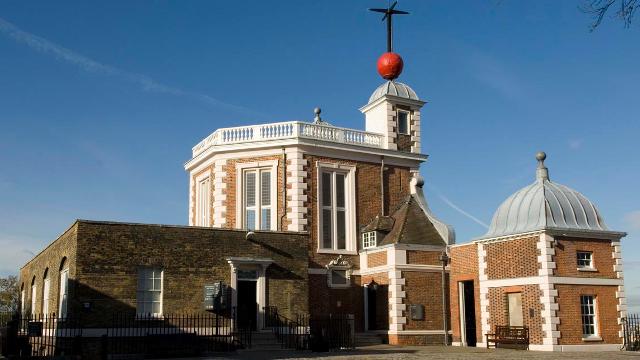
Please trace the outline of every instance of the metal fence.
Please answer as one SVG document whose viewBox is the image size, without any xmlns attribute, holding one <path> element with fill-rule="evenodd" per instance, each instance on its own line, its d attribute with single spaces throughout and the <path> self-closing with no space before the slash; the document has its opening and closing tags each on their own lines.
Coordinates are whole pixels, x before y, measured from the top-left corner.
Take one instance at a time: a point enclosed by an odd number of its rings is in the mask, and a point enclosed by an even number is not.
<svg viewBox="0 0 640 360">
<path fill-rule="evenodd" d="M 85 322 L 68 317 L 59 319 L 55 314 L 21 317 L 17 315 L 0 315 L 0 337 L 1 355 L 12 358 L 29 358 L 54 359 L 74 358 L 101 359 L 175 357 L 206 355 L 210 353 L 232 351 L 241 348 L 251 347 L 252 330 L 239 328 L 235 319 L 235 312 L 232 310 L 225 314 L 202 313 L 198 314 L 166 314 L 162 316 L 126 314 L 114 314 L 111 320 L 104 323 L 105 327 L 85 327 Z"/>
<path fill-rule="evenodd" d="M 640 351 L 640 316 L 637 314 L 628 314 L 627 317 L 622 319 L 623 333 L 624 344 L 623 345 L 623 349 L 629 351 Z"/>
<path fill-rule="evenodd" d="M 309 349 L 309 338 L 310 334 L 309 327 L 309 319 L 308 315 L 297 315 L 295 320 L 290 319 L 279 314 L 277 308 L 273 306 L 264 307 L 265 318 L 265 328 L 270 328 L 273 332 L 280 345 L 284 348 L 302 350 Z"/>
</svg>

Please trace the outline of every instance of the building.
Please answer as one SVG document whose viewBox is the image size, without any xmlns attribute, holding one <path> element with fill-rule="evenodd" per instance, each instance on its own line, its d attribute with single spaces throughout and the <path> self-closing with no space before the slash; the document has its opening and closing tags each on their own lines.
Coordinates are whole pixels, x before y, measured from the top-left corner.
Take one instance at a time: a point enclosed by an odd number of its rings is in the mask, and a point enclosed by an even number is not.
<svg viewBox="0 0 640 360">
<path fill-rule="evenodd" d="M 618 350 L 622 342 L 622 318 L 626 317 L 626 304 L 623 280 L 620 239 L 627 234 L 608 229 L 595 205 L 579 192 L 550 180 L 548 170 L 544 164 L 546 153 L 537 153 L 538 165 L 535 182 L 512 194 L 496 211 L 487 234 L 471 243 L 451 246 L 451 310 L 454 342 L 459 345 L 484 346 L 485 337 L 496 325 L 529 326 L 531 349 L 563 351 L 570 350 Z"/>
</svg>

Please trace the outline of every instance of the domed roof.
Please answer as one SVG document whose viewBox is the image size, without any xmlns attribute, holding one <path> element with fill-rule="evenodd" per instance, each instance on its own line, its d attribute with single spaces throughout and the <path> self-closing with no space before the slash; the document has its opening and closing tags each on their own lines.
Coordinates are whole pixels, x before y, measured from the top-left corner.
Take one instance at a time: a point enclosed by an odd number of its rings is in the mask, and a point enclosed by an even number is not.
<svg viewBox="0 0 640 360">
<path fill-rule="evenodd" d="M 403 83 L 395 81 L 387 81 L 379 86 L 372 94 L 369 99 L 369 103 L 374 101 L 385 95 L 389 95 L 396 96 L 413 100 L 420 100 L 414 90 L 407 85 Z"/>
<path fill-rule="evenodd" d="M 537 178 L 534 183 L 518 191 L 505 200 L 495 212 L 488 232 L 481 238 L 491 238 L 545 229 L 588 230 L 599 231 L 609 231 L 595 205 L 579 192 L 565 186 L 549 180 L 548 169 L 543 165 L 547 154 L 540 152 L 536 157 L 538 161 Z"/>
</svg>

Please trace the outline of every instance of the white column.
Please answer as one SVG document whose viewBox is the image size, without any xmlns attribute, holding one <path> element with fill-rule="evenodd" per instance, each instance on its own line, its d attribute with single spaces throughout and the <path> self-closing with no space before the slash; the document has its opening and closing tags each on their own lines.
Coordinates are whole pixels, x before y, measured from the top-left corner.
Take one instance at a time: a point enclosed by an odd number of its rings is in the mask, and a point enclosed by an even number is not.
<svg viewBox="0 0 640 360">
<path fill-rule="evenodd" d="M 543 335 L 543 345 L 553 350 L 553 345 L 557 345 L 560 334 L 557 327 L 560 321 L 557 312 L 559 308 L 557 301 L 558 292 L 554 285 L 549 278 L 554 275 L 554 271 L 556 264 L 553 258 L 555 254 L 555 249 L 553 248 L 554 238 L 547 234 L 541 233 L 537 245 L 539 251 L 538 262 L 540 265 L 539 274 L 543 281 L 539 285 L 541 291 L 540 302 L 543 307 L 541 314 L 543 321 L 542 327 Z"/>
<path fill-rule="evenodd" d="M 622 318 L 627 317 L 627 307 L 625 290 L 623 285 L 619 285 L 616 293 L 616 297 L 618 301 L 617 307 L 618 315 L 618 324 L 620 325 L 619 336 L 623 338 Z M 612 257 L 614 260 L 614 271 L 617 279 L 623 279 L 623 268 L 621 250 L 621 244 L 619 240 L 611 242 L 612 250 Z"/>
<path fill-rule="evenodd" d="M 477 346 L 480 347 L 487 345 L 484 342 L 484 335 L 491 332 L 489 321 L 490 316 L 489 311 L 489 300 L 488 295 L 489 289 L 484 282 L 488 280 L 488 276 L 486 272 L 487 267 L 486 258 L 486 251 L 483 244 L 479 242 L 477 251 L 478 253 L 478 264 L 480 296 L 481 330 L 482 338 L 478 342 Z"/>
<path fill-rule="evenodd" d="M 307 172 L 303 169 L 307 165 L 307 161 L 304 157 L 302 150 L 295 148 L 286 149 L 287 162 L 286 166 L 287 172 L 287 184 L 289 185 L 287 191 L 287 218 L 289 222 L 287 230 L 292 231 L 305 231 L 308 223 L 307 214 L 308 208 L 304 205 L 307 201 L 307 197 L 306 193 L 307 189 Z"/>
<path fill-rule="evenodd" d="M 391 270 L 388 272 L 389 280 L 389 290 L 390 294 L 389 301 L 389 313 L 390 321 L 389 330 L 392 332 L 400 331 L 404 330 L 404 324 L 406 324 L 406 317 L 403 316 L 406 309 L 406 304 L 404 304 L 404 299 L 406 298 L 406 294 L 402 287 L 405 285 L 405 280 L 402 276 L 402 272 L 397 270 Z"/>
<path fill-rule="evenodd" d="M 227 189 L 227 184 L 225 181 L 227 174 L 224 170 L 224 166 L 226 165 L 226 160 L 216 160 L 214 167 L 213 194 L 213 227 L 220 228 L 225 226 L 226 222 L 226 213 L 227 209 L 226 204 L 226 198 L 225 189 Z"/>
</svg>

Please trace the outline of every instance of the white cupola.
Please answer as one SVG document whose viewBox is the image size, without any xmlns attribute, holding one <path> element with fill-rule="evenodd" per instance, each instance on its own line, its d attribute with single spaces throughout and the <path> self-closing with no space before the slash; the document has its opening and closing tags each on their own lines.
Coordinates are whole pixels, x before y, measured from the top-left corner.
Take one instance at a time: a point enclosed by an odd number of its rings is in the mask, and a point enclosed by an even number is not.
<svg viewBox="0 0 640 360">
<path fill-rule="evenodd" d="M 369 98 L 369 103 L 359 110 L 365 115 L 366 131 L 384 135 L 384 147 L 388 149 L 416 153 L 420 153 L 420 110 L 425 103 L 419 99 L 415 91 L 405 84 L 397 81 L 389 80 L 378 87 Z"/>
</svg>

